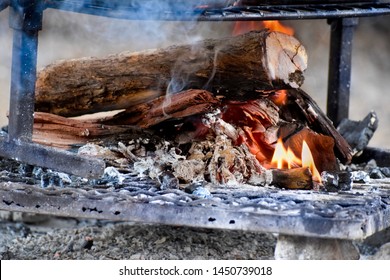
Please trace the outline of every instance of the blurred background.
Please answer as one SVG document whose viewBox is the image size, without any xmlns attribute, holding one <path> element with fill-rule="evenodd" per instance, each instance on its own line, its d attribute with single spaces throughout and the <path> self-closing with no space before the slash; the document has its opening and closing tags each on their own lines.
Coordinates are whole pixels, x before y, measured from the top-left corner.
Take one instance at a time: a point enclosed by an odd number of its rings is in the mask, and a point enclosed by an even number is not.
<svg viewBox="0 0 390 280">
<path fill-rule="evenodd" d="M 39 38 L 38 69 L 57 60 L 90 56 L 102 56 L 123 51 L 137 51 L 152 48 L 158 48 L 181 43 L 189 43 L 205 38 L 213 38 L 230 36 L 234 27 L 232 22 L 172 22 L 150 21 L 127 21 L 52 10 L 47 10 L 44 14 L 44 24 Z M 355 34 L 353 45 L 351 92 L 350 109 L 350 119 L 360 120 L 366 116 L 369 111 L 374 110 L 379 116 L 379 128 L 371 141 L 370 146 L 390 148 L 390 81 L 390 15 L 360 19 Z M 309 58 L 303 89 L 313 97 L 324 111 L 326 110 L 327 83 L 329 50 L 329 26 L 325 20 L 304 20 L 302 21 L 284 21 L 283 24 L 293 27 L 295 31 L 295 35 L 303 44 L 307 51 Z M 0 13 L 0 126 L 6 125 L 9 97 L 12 38 L 12 31 L 8 25 L 8 8 Z"/>
</svg>

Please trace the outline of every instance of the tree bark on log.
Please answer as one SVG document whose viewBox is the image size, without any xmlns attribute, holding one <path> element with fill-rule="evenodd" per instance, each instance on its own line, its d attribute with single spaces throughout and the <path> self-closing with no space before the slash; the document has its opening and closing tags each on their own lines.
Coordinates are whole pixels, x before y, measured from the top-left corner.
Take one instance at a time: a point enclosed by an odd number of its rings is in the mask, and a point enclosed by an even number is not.
<svg viewBox="0 0 390 280">
<path fill-rule="evenodd" d="M 220 39 L 208 39 L 195 44 L 187 45 L 177 45 L 161 49 L 131 53 L 127 52 L 111 55 L 104 58 L 85 58 L 62 61 L 49 65 L 38 73 L 36 85 L 36 111 L 48 112 L 64 116 L 75 116 L 97 112 L 128 108 L 138 104 L 144 103 L 163 95 L 178 92 L 188 88 L 209 90 L 215 94 L 224 95 L 232 99 L 243 99 L 249 95 L 253 96 L 258 91 L 276 90 L 286 88 L 298 88 L 303 82 L 303 73 L 307 65 L 307 56 L 304 47 L 294 37 L 281 33 L 265 30 L 249 33 L 239 36 Z"/>
</svg>

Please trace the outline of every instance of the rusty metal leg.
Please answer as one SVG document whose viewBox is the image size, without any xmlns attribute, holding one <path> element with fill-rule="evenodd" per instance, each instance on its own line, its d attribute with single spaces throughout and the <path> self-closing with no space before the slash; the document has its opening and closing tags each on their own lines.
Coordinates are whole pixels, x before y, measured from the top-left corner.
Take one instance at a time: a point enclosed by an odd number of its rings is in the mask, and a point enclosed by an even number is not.
<svg viewBox="0 0 390 280">
<path fill-rule="evenodd" d="M 358 18 L 344 18 L 340 19 L 328 20 L 331 27 L 330 52 L 329 63 L 328 84 L 327 115 L 333 122 L 337 126 L 343 118 L 347 118 L 349 114 L 350 78 L 351 80 L 351 64 L 352 44 L 354 28 L 358 23 Z"/>
<path fill-rule="evenodd" d="M 96 177 L 102 174 L 105 166 L 103 161 L 94 159 L 81 157 L 69 152 L 65 152 L 32 143 L 34 116 L 35 89 L 37 56 L 38 38 L 38 33 L 42 28 L 43 0 L 30 1 L 24 0 L 10 0 L 10 27 L 14 29 L 10 103 L 9 115 L 8 136 L 0 138 L 0 156 L 10 158 L 30 164 L 50 168 L 85 177 Z"/>
</svg>

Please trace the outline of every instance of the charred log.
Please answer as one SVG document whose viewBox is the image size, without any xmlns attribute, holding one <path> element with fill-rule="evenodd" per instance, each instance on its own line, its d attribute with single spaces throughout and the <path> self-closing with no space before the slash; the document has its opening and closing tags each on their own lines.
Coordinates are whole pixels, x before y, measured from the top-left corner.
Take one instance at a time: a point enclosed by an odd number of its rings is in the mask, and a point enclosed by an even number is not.
<svg viewBox="0 0 390 280">
<path fill-rule="evenodd" d="M 302 168 L 284 169 L 275 169 L 271 170 L 272 174 L 272 180 L 270 184 L 275 186 L 279 188 L 294 189 L 312 189 L 313 187 L 312 173 L 310 172 L 309 168 L 301 167 Z"/>
<path fill-rule="evenodd" d="M 354 156 L 359 156 L 367 146 L 378 126 L 378 118 L 375 112 L 370 112 L 363 120 L 359 121 L 353 121 L 348 119 L 344 119 L 339 123 L 338 129 L 340 133 L 347 141 L 352 147 Z"/>
</svg>

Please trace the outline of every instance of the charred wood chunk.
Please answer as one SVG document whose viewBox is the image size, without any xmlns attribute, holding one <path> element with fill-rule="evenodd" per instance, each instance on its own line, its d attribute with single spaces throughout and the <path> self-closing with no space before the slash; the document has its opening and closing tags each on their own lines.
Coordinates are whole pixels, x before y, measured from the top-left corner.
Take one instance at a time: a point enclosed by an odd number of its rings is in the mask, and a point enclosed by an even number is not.
<svg viewBox="0 0 390 280">
<path fill-rule="evenodd" d="M 353 158 L 353 163 L 359 164 L 364 163 L 362 164 L 366 164 L 369 162 L 374 159 L 377 166 L 385 167 L 389 167 L 390 165 L 390 151 L 389 149 L 385 149 L 373 147 L 366 147 L 360 155 Z"/>
<path fill-rule="evenodd" d="M 322 172 L 321 176 L 323 188 L 327 191 L 332 192 L 346 191 L 351 189 L 352 187 L 353 179 L 353 175 L 351 172 L 345 171 L 334 172 L 330 172 L 324 171 L 326 172 Z"/>
<path fill-rule="evenodd" d="M 209 190 L 205 187 L 205 182 L 201 181 L 203 182 L 195 182 L 187 185 L 184 190 L 185 192 L 193 195 L 197 197 L 206 199 L 212 197 L 212 195 Z"/>
<path fill-rule="evenodd" d="M 272 181 L 271 185 L 274 185 L 275 187 L 289 189 L 313 189 L 313 184 L 312 175 L 309 168 L 304 167 L 300 168 L 286 169 L 275 169 L 271 170 L 272 174 Z"/>
<path fill-rule="evenodd" d="M 372 110 L 363 120 L 359 121 L 355 121 L 347 119 L 343 119 L 338 126 L 338 130 L 343 137 L 347 140 L 353 150 L 353 154 L 356 156 L 359 156 L 367 146 L 378 126 L 378 118 L 377 114 Z"/>
<path fill-rule="evenodd" d="M 158 180 L 160 184 L 159 188 L 161 189 L 159 190 L 172 189 L 177 189 L 179 185 L 179 179 L 175 177 L 173 173 L 169 171 L 162 171 L 158 176 Z"/>
</svg>

